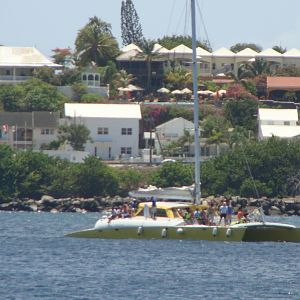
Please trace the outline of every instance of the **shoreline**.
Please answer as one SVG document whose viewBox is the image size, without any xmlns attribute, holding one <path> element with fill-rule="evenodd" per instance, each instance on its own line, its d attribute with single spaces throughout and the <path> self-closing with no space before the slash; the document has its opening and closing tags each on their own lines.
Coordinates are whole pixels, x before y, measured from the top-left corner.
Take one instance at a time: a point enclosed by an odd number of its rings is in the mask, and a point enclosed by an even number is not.
<svg viewBox="0 0 300 300">
<path fill-rule="evenodd" d="M 102 212 L 112 207 L 121 205 L 125 202 L 130 202 L 131 198 L 129 197 L 124 197 L 116 196 L 112 198 L 108 197 L 104 198 L 100 197 L 90 198 L 72 198 L 72 197 L 60 199 L 56 199 L 50 196 L 44 195 L 40 200 L 26 199 L 15 199 L 9 202 L 3 203 L 0 204 L 0 211 L 14 211 L 37 212 L 49 212 L 53 213 L 60 212 L 81 213 L 92 212 Z M 261 207 L 266 215 L 275 216 L 300 216 L 300 197 L 293 197 L 278 199 L 280 198 L 274 199 L 263 198 L 259 199 L 238 197 L 231 197 L 231 203 L 236 213 L 240 207 L 245 208 L 250 212 L 257 207 Z M 224 200 L 224 197 L 216 197 L 210 196 L 201 200 L 203 204 L 208 203 L 212 201 L 218 205 Z"/>
</svg>

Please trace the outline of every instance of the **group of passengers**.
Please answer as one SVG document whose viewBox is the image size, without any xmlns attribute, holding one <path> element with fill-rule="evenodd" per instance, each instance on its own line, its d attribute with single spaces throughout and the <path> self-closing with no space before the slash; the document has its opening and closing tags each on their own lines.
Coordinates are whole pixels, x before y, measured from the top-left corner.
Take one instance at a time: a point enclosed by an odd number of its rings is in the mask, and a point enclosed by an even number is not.
<svg viewBox="0 0 300 300">
<path fill-rule="evenodd" d="M 136 203 L 137 202 L 133 201 L 129 203 L 125 202 L 122 206 L 116 206 L 112 208 L 111 214 L 108 219 L 108 223 L 110 223 L 113 219 L 122 218 L 129 218 L 134 216 L 136 208 Z"/>
<path fill-rule="evenodd" d="M 223 202 L 219 207 L 213 202 L 209 203 L 208 207 L 207 209 L 201 208 L 202 209 L 197 208 L 192 212 L 188 207 L 183 214 L 179 209 L 179 213 L 183 218 L 187 224 L 196 224 L 213 226 L 218 225 L 220 226 L 223 220 L 224 227 L 232 223 L 232 217 L 234 214 L 234 210 L 229 200 Z M 247 212 L 242 209 L 240 209 L 237 214 L 236 218 L 238 223 L 242 223 L 247 222 Z"/>
</svg>

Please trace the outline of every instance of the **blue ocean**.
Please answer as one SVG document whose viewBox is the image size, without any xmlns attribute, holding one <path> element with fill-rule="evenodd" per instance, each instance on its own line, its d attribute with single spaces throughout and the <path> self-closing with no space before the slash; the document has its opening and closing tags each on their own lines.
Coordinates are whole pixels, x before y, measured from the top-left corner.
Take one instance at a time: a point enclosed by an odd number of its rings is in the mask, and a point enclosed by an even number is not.
<svg viewBox="0 0 300 300">
<path fill-rule="evenodd" d="M 0 275 L 0 299 L 154 299 L 296 299 L 300 299 L 300 244 L 286 243 L 237 243 L 194 241 L 164 240 L 94 240 L 63 237 L 68 232 L 92 227 L 100 215 L 92 213 L 84 214 L 62 213 L 54 214 L 48 213 L 0 212 L 1 227 L 0 236 L 1 262 Z M 274 218 L 270 219 L 300 225 L 300 217 Z"/>
</svg>

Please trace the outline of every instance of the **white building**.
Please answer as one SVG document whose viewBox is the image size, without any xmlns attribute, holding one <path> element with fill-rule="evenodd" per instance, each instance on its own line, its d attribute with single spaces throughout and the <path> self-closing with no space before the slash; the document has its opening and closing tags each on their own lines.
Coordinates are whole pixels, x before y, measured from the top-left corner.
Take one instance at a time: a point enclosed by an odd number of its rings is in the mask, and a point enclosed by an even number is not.
<svg viewBox="0 0 300 300">
<path fill-rule="evenodd" d="M 165 148 L 164 147 L 172 142 L 176 141 L 185 134 L 185 131 L 188 131 L 192 137 L 194 134 L 194 126 L 193 122 L 187 120 L 181 117 L 177 118 L 175 118 L 156 127 L 155 130 L 155 148 L 157 153 L 161 153 L 161 148 Z"/>
<path fill-rule="evenodd" d="M 275 136 L 281 138 L 286 138 L 290 139 L 300 135 L 300 127 L 298 124 L 298 113 L 297 109 L 270 109 L 260 108 L 258 112 L 258 136 L 260 140 L 269 138 Z"/>
<path fill-rule="evenodd" d="M 99 104 L 77 103 L 65 103 L 65 116 L 72 121 L 80 122 L 86 126 L 90 131 L 91 142 L 88 142 L 85 146 L 85 150 L 91 154 L 100 157 L 105 160 L 109 160 L 118 159 L 122 157 L 126 158 L 137 157 L 139 152 L 138 146 L 139 142 L 139 122 L 141 118 L 140 104 Z"/>
<path fill-rule="evenodd" d="M 57 139 L 59 123 L 59 113 L 55 112 L 0 112 L 0 123 L 1 127 L 0 132 L 0 144 L 10 144 L 13 148 L 24 149 L 33 149 L 38 150 L 44 144 L 48 144 Z"/>
<path fill-rule="evenodd" d="M 62 67 L 62 66 L 54 63 L 47 58 L 34 47 L 16 47 L 0 46 L 0 83 L 4 84 L 12 83 L 12 84 L 21 82 L 26 80 L 32 77 L 35 69 L 41 67 L 45 66 L 51 68 L 58 69 Z"/>
</svg>

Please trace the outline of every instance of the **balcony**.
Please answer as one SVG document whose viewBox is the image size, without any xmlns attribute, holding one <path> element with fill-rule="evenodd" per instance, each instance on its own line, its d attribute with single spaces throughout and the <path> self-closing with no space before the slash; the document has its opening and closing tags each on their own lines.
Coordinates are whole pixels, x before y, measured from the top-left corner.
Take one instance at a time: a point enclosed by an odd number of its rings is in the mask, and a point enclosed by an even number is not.
<svg viewBox="0 0 300 300">
<path fill-rule="evenodd" d="M 16 83 L 25 81 L 32 78 L 32 76 L 21 76 L 5 75 L 0 75 L 0 84 L 3 83 Z"/>
</svg>

